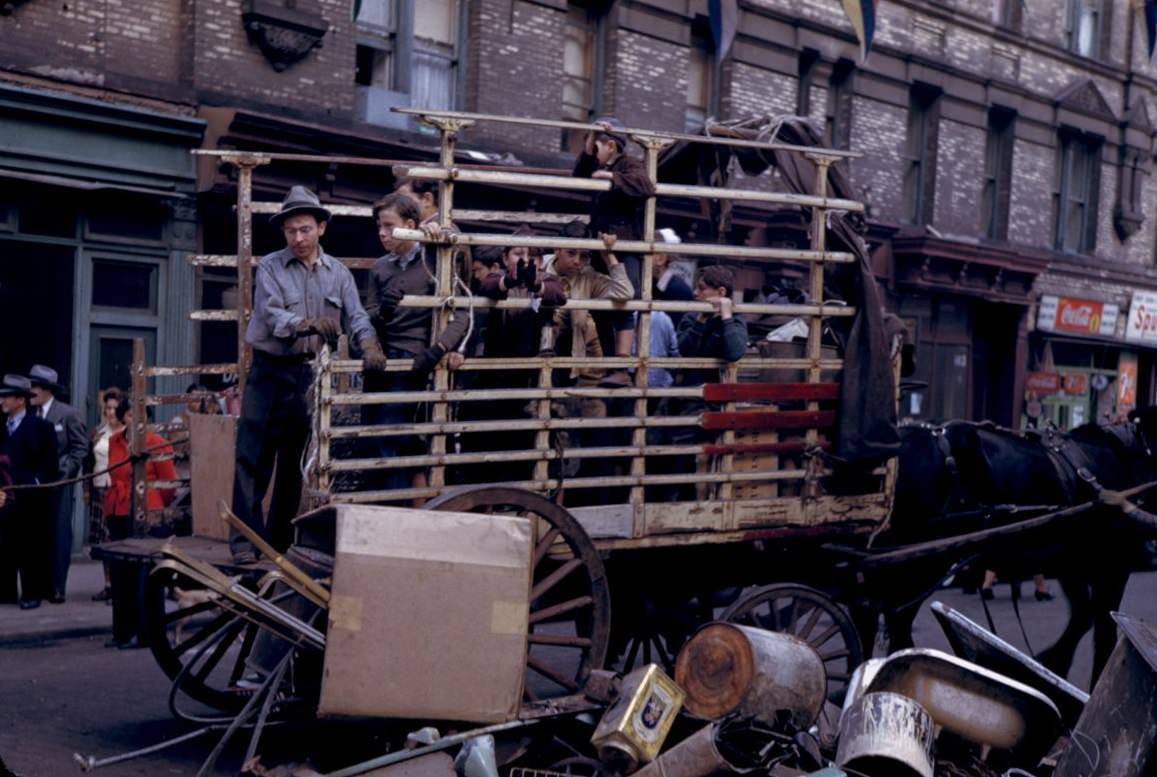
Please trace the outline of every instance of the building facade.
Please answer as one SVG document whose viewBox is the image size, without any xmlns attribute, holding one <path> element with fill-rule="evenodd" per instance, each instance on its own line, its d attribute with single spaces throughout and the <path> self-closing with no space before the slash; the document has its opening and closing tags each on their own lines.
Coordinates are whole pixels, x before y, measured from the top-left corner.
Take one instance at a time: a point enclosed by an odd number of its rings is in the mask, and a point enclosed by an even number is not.
<svg viewBox="0 0 1157 777">
<path fill-rule="evenodd" d="M 918 371 L 903 397 L 903 416 L 915 419 L 988 418 L 1011 425 L 1047 418 L 1063 426 L 1110 417 L 1153 400 L 1157 310 L 1157 187 L 1152 172 L 1157 68 L 1149 60 L 1140 14 L 1120 0 L 881 0 L 873 52 L 864 62 L 838 0 L 737 0 L 737 34 L 727 51 L 717 51 L 705 0 L 360 0 L 355 18 L 353 0 L 68 0 L 9 0 L 0 10 L 0 317 L 9 329 L 31 319 L 43 322 L 41 336 L 0 344 L 0 366 L 20 371 L 36 360 L 53 363 L 91 416 L 97 387 L 126 382 L 127 344 L 144 335 L 157 362 L 227 361 L 236 343 L 231 324 L 190 325 L 187 310 L 223 303 L 229 280 L 189 267 L 187 253 L 230 253 L 235 249 L 234 172 L 214 158 L 190 156 L 192 149 L 254 149 L 409 160 L 431 158 L 436 139 L 392 106 L 418 106 L 578 120 L 613 114 L 632 127 L 693 131 L 708 117 L 803 114 L 823 124 L 831 144 L 863 154 L 848 164 L 858 197 L 868 202 L 874 265 L 892 310 L 903 318 L 918 348 Z M 256 198 L 277 201 L 291 182 L 311 185 L 330 203 L 372 203 L 393 181 L 383 170 L 272 164 L 257 170 Z M 563 131 L 489 123 L 464 132 L 461 146 L 543 167 L 569 167 L 579 136 Z M 364 219 L 337 219 L 328 237 L 333 253 L 365 257 L 376 253 L 376 236 Z M 782 238 L 754 212 L 746 215 L 748 241 L 767 243 Z M 511 207 L 546 207 L 532 192 L 502 192 Z M 660 215 L 685 230 L 696 231 L 694 216 L 671 210 Z M 258 251 L 277 246 L 259 223 L 255 236 Z"/>
</svg>

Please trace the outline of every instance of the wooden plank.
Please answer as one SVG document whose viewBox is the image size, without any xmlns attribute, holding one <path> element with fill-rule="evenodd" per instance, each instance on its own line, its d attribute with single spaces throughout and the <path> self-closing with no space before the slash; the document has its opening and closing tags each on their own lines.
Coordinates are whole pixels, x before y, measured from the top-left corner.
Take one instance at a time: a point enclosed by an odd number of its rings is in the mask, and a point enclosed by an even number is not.
<svg viewBox="0 0 1157 777">
<path fill-rule="evenodd" d="M 835 400 L 839 397 L 839 383 L 738 383 L 736 384 L 706 384 L 703 388 L 703 399 L 709 402 L 747 401 Z"/>
<path fill-rule="evenodd" d="M 826 440 L 819 440 L 814 447 L 802 439 L 788 441 L 765 443 L 709 444 L 704 446 L 703 452 L 708 455 L 743 455 L 772 454 L 801 452 L 816 447 L 826 450 L 831 448 L 831 443 Z"/>
<path fill-rule="evenodd" d="M 835 424 L 835 411 L 792 411 L 762 412 L 756 411 L 716 412 L 703 412 L 701 427 L 707 430 L 802 429 L 825 428 Z"/>
</svg>

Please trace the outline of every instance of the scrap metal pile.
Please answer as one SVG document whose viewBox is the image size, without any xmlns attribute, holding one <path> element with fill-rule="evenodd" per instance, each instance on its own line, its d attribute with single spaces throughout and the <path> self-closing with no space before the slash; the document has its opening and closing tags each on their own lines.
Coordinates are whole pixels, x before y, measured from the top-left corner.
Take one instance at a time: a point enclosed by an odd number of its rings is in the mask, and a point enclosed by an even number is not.
<svg viewBox="0 0 1157 777">
<path fill-rule="evenodd" d="M 1122 636 L 1091 697 L 947 606 L 932 605 L 956 655 L 928 649 L 904 650 L 860 664 L 847 685 L 829 682 L 820 652 L 792 634 L 720 621 L 702 626 L 680 647 L 671 677 L 659 665 L 582 671 L 580 692 L 553 698 L 538 697 L 527 673 L 527 643 L 566 645 L 575 638 L 551 631 L 549 622 L 528 623 L 531 557 L 543 547 L 532 521 L 517 517 L 358 507 L 325 510 L 320 519 L 299 521 L 298 543 L 256 592 L 173 550 L 155 574 L 213 590 L 224 620 L 202 640 L 201 655 L 225 651 L 220 640 L 234 618 L 252 625 L 244 665 L 251 692 L 236 715 L 218 718 L 179 741 L 210 731 L 224 731 L 201 771 L 207 775 L 232 736 L 243 729 L 251 731 L 244 770 L 257 775 L 320 775 L 315 766 L 267 766 L 275 752 L 260 753 L 264 728 L 274 723 L 301 726 L 306 733 L 319 717 L 391 720 L 401 727 L 378 756 L 352 764 L 347 752 L 319 751 L 312 763 L 330 768 L 325 777 L 619 777 L 701 777 L 728 773 L 772 777 L 862 775 L 1062 777 L 1151 774 L 1157 726 L 1157 629 L 1117 614 Z M 121 759 L 78 758 L 91 769 Z M 308 574 L 292 560 L 314 561 Z"/>
</svg>

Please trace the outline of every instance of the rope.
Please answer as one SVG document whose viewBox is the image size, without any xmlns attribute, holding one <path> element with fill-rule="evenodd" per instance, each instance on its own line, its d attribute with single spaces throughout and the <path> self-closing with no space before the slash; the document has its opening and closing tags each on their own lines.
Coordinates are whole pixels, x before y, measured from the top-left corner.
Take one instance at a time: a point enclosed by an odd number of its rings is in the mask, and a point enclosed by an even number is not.
<svg viewBox="0 0 1157 777">
<path fill-rule="evenodd" d="M 29 491 L 43 489 L 55 489 L 92 479 L 133 463 L 140 458 L 147 458 L 147 454 L 154 451 L 189 442 L 189 437 L 186 437 L 145 448 L 140 454 L 134 454 L 122 461 L 103 470 L 86 474 L 79 475 L 72 478 L 60 480 L 42 484 L 17 484 L 0 487 L 0 491 Z"/>
</svg>

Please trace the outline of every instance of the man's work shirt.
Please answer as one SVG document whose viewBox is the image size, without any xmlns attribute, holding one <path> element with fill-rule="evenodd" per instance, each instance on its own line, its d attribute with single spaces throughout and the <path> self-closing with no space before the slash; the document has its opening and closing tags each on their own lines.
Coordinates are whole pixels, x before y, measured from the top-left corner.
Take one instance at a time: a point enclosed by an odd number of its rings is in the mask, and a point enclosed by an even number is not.
<svg viewBox="0 0 1157 777">
<path fill-rule="evenodd" d="M 574 277 L 562 279 L 563 288 L 569 300 L 592 299 L 630 300 L 634 294 L 634 288 L 622 263 L 616 263 L 606 276 L 587 265 Z M 569 328 L 572 339 L 571 354 L 576 357 L 590 356 L 588 338 L 593 325 L 589 311 L 578 309 L 559 309 L 556 315 L 560 316 L 564 330 Z M 571 371 L 573 379 L 583 376 L 596 382 L 603 372 L 591 366 Z"/>
<path fill-rule="evenodd" d="M 359 344 L 374 333 L 369 317 L 362 305 L 352 274 L 343 264 L 323 251 L 312 267 L 308 267 L 287 248 L 262 257 L 254 279 L 254 309 L 246 333 L 246 340 L 252 347 L 276 356 L 283 356 L 314 352 L 321 347 L 320 337 L 296 337 L 297 326 L 304 319 L 327 318 L 339 323 L 342 331 L 350 335 L 353 341 Z"/>
</svg>

